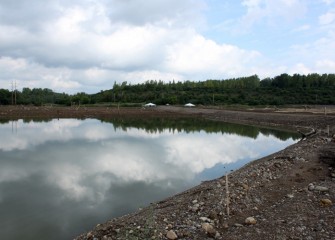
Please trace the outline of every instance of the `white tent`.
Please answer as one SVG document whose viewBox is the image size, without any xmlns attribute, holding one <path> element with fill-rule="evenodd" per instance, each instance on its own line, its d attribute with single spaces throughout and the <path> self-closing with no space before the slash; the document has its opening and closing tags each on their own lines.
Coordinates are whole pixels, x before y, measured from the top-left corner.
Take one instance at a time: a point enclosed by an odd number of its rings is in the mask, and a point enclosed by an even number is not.
<svg viewBox="0 0 335 240">
<path fill-rule="evenodd" d="M 156 104 L 150 103 L 148 103 L 143 106 L 147 107 L 156 107 Z"/>
<path fill-rule="evenodd" d="M 188 103 L 183 106 L 187 107 L 195 107 L 195 105 L 191 103 Z"/>
</svg>

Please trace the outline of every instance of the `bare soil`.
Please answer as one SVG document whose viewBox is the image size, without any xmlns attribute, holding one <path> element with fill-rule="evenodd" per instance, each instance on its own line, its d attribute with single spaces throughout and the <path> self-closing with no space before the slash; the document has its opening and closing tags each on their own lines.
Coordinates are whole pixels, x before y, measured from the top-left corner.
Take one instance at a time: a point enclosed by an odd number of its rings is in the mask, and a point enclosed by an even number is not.
<svg viewBox="0 0 335 240">
<path fill-rule="evenodd" d="M 152 204 L 131 214 L 99 224 L 91 231 L 80 235 L 75 239 L 102 239 L 106 240 L 123 239 L 335 239 L 335 138 L 335 115 L 332 111 L 333 107 L 327 106 L 326 116 L 321 105 L 317 111 L 310 109 L 289 109 L 284 111 L 277 109 L 236 110 L 172 107 L 168 106 L 146 109 L 85 108 L 35 107 L 6 107 L 0 106 L 0 119 L 37 118 L 102 118 L 125 117 L 175 117 L 186 116 L 204 118 L 213 120 L 280 128 L 292 130 L 299 130 L 306 133 L 314 129 L 316 133 L 283 150 L 258 160 L 253 161 L 242 168 L 229 174 L 227 183 L 226 176 L 203 183 L 193 188 L 164 200 Z"/>
</svg>

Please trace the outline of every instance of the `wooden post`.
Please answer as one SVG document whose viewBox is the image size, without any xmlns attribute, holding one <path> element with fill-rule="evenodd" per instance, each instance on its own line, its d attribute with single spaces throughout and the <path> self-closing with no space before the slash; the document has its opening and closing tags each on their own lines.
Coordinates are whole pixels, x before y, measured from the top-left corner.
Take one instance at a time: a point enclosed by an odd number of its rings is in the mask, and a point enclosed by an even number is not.
<svg viewBox="0 0 335 240">
<path fill-rule="evenodd" d="M 228 217 L 230 216 L 230 212 L 229 205 L 230 201 L 229 200 L 229 191 L 228 186 L 229 188 L 228 179 L 228 172 L 226 175 L 226 201 L 227 213 Z"/>
</svg>

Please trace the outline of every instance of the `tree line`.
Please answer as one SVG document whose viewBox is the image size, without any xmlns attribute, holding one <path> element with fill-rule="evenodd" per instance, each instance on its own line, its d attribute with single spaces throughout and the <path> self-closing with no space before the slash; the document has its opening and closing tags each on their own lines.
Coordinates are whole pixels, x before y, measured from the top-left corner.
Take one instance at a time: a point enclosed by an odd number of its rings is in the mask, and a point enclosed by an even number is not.
<svg viewBox="0 0 335 240">
<path fill-rule="evenodd" d="M 35 105 L 52 104 L 64 105 L 81 104 L 99 104 L 103 103 L 126 104 L 142 104 L 148 102 L 152 102 L 159 105 L 168 104 L 184 104 L 190 102 L 194 104 L 211 105 L 236 104 L 259 105 L 307 104 L 335 104 L 335 74 L 319 74 L 315 73 L 306 75 L 295 74 L 291 75 L 285 73 L 271 78 L 267 78 L 260 80 L 257 75 L 222 80 L 210 79 L 203 81 L 171 81 L 167 83 L 160 80 L 149 80 L 143 83 L 133 84 L 125 82 L 119 84 L 115 82 L 111 89 L 102 91 L 95 94 L 89 94 L 82 92 L 71 95 L 64 93 L 56 93 L 50 89 L 33 88 L 35 89 L 25 88 L 21 91 L 10 91 L 6 89 L 0 89 L 0 105 L 18 104 L 23 105 L 31 104 Z"/>
</svg>

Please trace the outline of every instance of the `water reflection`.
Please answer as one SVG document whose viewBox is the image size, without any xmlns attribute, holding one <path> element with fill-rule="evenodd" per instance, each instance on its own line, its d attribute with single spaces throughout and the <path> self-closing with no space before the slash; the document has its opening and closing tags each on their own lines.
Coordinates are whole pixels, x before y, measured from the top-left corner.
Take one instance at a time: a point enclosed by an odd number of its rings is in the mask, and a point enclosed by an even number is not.
<svg viewBox="0 0 335 240">
<path fill-rule="evenodd" d="M 12 122 L 0 123 L 0 218 L 1 234 L 4 239 L 69 239 L 77 234 L 90 229 L 96 224 L 132 211 L 139 207 L 181 191 L 197 184 L 202 180 L 220 176 L 231 167 L 235 169 L 251 160 L 281 149 L 294 142 L 288 133 L 235 125 L 193 120 L 166 120 L 134 121 L 114 120 L 112 124 L 93 119 L 84 120 L 62 119 L 46 121 L 17 121 L 15 135 L 12 129 Z"/>
</svg>

